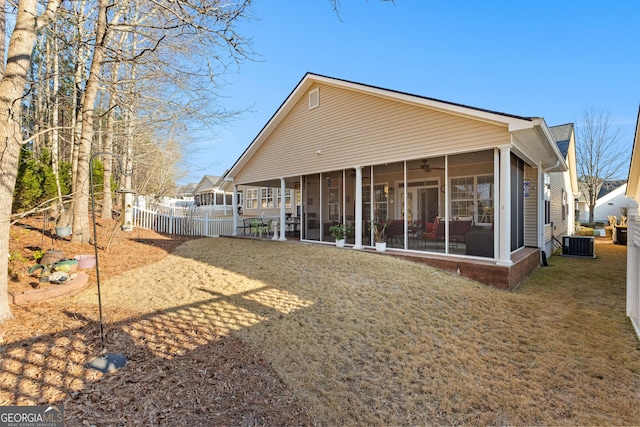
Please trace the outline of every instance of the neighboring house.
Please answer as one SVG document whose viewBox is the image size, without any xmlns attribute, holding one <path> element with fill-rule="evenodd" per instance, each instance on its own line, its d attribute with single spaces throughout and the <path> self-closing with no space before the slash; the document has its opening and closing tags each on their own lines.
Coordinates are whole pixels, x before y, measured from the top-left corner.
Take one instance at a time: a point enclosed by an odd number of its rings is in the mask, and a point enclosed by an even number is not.
<svg viewBox="0 0 640 427">
<path fill-rule="evenodd" d="M 295 191 L 300 219 L 300 239 L 309 242 L 333 242 L 327 231 L 333 223 L 345 223 L 354 226 L 355 235 L 346 242 L 354 249 L 373 248 L 371 221 L 388 223 L 387 246 L 393 254 L 440 266 L 503 288 L 512 289 L 531 271 L 540 265 L 541 251 L 549 251 L 553 226 L 563 233 L 571 231 L 573 206 L 569 203 L 576 191 L 567 162 L 574 163 L 573 129 L 558 129 L 555 136 L 542 118 L 516 116 L 308 73 L 301 81 L 225 176 L 225 190 L 244 194 L 245 212 L 248 200 L 246 188 L 268 188 Z M 288 213 L 284 204 L 275 213 L 283 224 Z M 566 144 L 567 154 L 560 152 L 558 143 Z M 256 203 L 260 206 L 263 199 L 258 194 Z M 287 239 L 283 228 L 279 239 Z M 236 226 L 241 218 L 235 215 Z"/>
<path fill-rule="evenodd" d="M 627 185 L 626 196 L 634 200 L 629 205 L 627 244 L 627 315 L 631 320 L 637 335 L 640 339 L 640 215 L 638 211 L 638 204 L 640 200 L 640 107 L 639 107 L 635 134 Z"/>
<path fill-rule="evenodd" d="M 205 175 L 196 186 L 192 190 L 195 205 L 199 207 L 205 207 L 213 211 L 223 214 L 230 214 L 233 207 L 233 194 L 230 192 L 226 192 L 220 187 L 223 182 L 220 176 Z"/>
<path fill-rule="evenodd" d="M 619 219 L 628 208 L 632 200 L 632 199 L 626 196 L 627 184 L 623 182 L 623 184 L 610 191 L 604 193 L 601 191 L 594 210 L 594 217 L 595 221 L 608 224 L 608 216 L 615 216 Z"/>
<path fill-rule="evenodd" d="M 620 219 L 621 214 L 621 208 L 626 208 L 631 200 L 626 195 L 626 181 L 622 180 L 604 182 L 598 194 L 594 210 L 594 221 L 599 222 L 608 223 L 608 216 L 613 215 Z M 587 190 L 583 183 L 579 183 L 580 194 L 577 200 L 577 204 L 578 216 L 577 221 L 584 223 L 588 223 L 590 210 L 588 204 Z"/>
</svg>

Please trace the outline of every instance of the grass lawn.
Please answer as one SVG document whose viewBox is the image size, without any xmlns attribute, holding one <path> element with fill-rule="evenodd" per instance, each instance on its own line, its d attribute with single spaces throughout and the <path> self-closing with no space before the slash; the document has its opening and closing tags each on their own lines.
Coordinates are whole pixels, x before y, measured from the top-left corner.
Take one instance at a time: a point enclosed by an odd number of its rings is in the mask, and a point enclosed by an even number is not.
<svg viewBox="0 0 640 427">
<path fill-rule="evenodd" d="M 171 320 L 213 326 L 218 333 L 243 340 L 266 360 L 315 422 L 321 425 L 432 425 L 436 424 L 517 425 L 640 425 L 640 344 L 625 313 L 626 248 L 600 239 L 596 245 L 597 260 L 552 256 L 547 267 L 540 267 L 515 292 L 500 291 L 433 268 L 373 253 L 302 243 L 220 238 L 188 241 L 168 258 L 110 279 L 102 289 L 104 305 L 162 318 L 165 324 Z M 152 347 L 148 337 L 132 326 L 124 329 L 138 345 Z M 95 292 L 87 291 L 73 298 L 74 305 L 95 302 Z M 208 361 L 215 370 L 216 360 Z"/>
</svg>

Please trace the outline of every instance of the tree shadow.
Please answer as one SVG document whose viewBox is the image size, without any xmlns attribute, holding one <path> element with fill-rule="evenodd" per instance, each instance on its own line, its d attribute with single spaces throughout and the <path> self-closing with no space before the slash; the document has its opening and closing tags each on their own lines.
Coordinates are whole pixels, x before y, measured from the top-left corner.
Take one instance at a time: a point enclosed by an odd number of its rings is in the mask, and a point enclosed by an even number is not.
<svg viewBox="0 0 640 427">
<path fill-rule="evenodd" d="M 128 361 L 122 369 L 106 374 L 87 368 L 86 363 L 101 354 L 102 348 L 99 322 L 89 314 L 77 311 L 63 311 L 61 317 L 82 325 L 0 347 L 0 405 L 22 405 L 65 404 L 65 425 L 81 425 L 88 422 L 93 425 L 216 425 L 263 424 L 270 425 L 313 424 L 304 409 L 265 360 L 245 343 L 231 335 L 232 331 L 250 327 L 272 316 L 284 314 L 281 308 L 294 306 L 301 309 L 311 304 L 278 290 L 262 288 L 229 296 L 201 289 L 212 297 L 205 300 L 115 322 L 104 324 L 105 351 L 124 355 Z M 287 303 L 282 299 L 293 299 L 294 303 Z"/>
</svg>

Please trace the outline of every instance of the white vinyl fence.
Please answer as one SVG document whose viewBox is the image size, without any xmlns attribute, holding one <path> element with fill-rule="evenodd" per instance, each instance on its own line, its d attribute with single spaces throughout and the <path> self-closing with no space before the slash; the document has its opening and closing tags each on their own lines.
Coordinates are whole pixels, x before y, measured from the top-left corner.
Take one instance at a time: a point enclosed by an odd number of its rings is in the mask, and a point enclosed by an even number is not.
<svg viewBox="0 0 640 427">
<path fill-rule="evenodd" d="M 637 202 L 633 201 L 629 206 L 627 222 L 628 233 L 627 234 L 627 315 L 630 319 L 633 325 L 637 335 L 640 339 L 640 215 Z"/>
<path fill-rule="evenodd" d="M 208 212 L 201 216 L 199 216 L 196 211 L 178 210 L 180 211 L 157 211 L 134 207 L 133 210 L 134 222 L 134 226 L 146 229 L 150 229 L 161 233 L 181 235 L 213 237 L 223 235 L 233 235 L 233 218 L 229 216 L 225 217 L 214 216 L 210 217 Z"/>
</svg>

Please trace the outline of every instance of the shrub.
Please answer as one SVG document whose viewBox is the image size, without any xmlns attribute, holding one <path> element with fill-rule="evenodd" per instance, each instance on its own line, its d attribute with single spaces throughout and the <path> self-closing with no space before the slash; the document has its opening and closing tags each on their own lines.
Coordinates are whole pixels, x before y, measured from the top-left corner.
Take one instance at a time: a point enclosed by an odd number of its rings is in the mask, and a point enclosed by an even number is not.
<svg viewBox="0 0 640 427">
<path fill-rule="evenodd" d="M 589 227 L 584 227 L 584 226 L 580 228 L 580 230 L 576 233 L 580 236 L 593 236 L 594 229 Z"/>
</svg>

